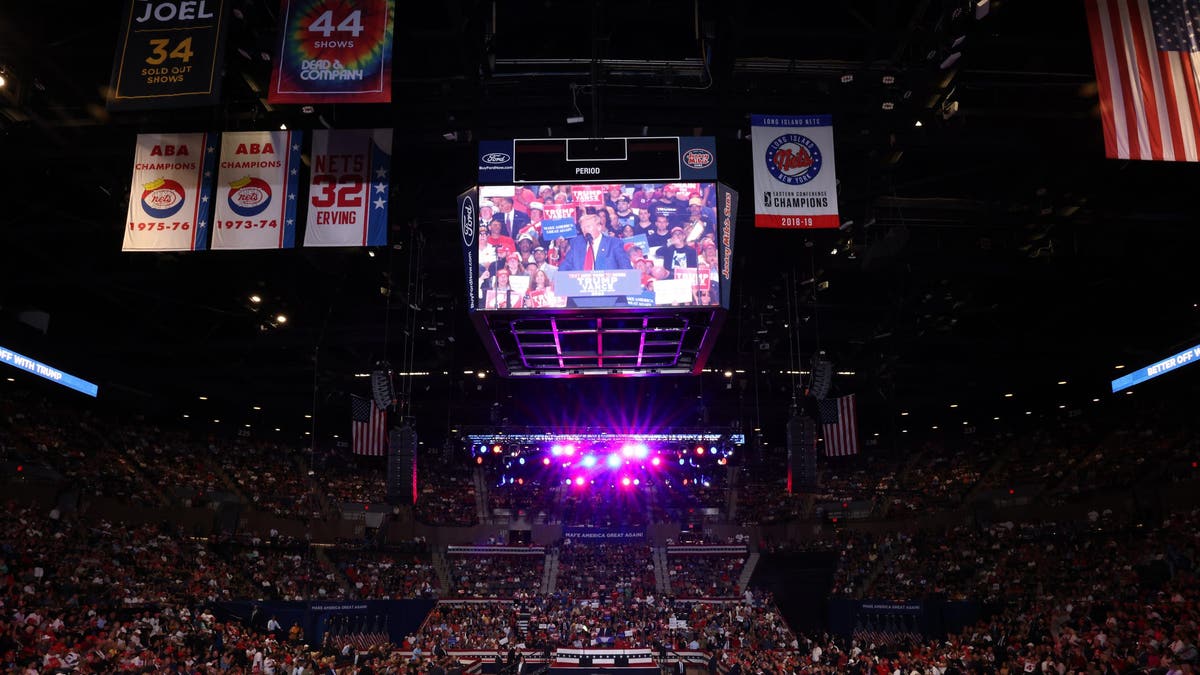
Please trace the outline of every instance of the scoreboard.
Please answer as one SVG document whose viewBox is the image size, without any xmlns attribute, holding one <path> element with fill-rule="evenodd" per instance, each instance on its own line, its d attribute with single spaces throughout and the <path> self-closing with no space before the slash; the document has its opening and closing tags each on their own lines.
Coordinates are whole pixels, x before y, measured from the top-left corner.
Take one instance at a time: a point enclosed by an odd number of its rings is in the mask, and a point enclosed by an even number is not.
<svg viewBox="0 0 1200 675">
<path fill-rule="evenodd" d="M 647 363 L 679 362 L 685 350 L 699 356 L 729 306 L 737 192 L 718 182 L 716 145 L 713 137 L 635 137 L 587 139 L 553 138 L 480 141 L 478 151 L 478 185 L 458 197 L 468 307 L 499 365 L 501 353 L 528 361 L 542 349 L 547 363 L 564 369 L 576 358 L 598 366 L 583 374 L 606 372 L 600 365 L 619 361 L 625 352 L 638 368 Z M 623 334 L 640 333 L 636 347 L 624 348 L 614 337 L 606 354 L 602 337 L 595 340 L 595 353 L 574 354 L 563 342 L 569 336 L 558 328 L 570 321 L 570 335 L 620 326 Z M 662 346 L 664 358 L 647 358 L 647 350 Z M 521 344 L 522 331 L 541 336 Z M 687 373 L 695 370 L 696 357 L 686 364 Z M 518 343 L 510 351 L 502 345 L 506 340 Z"/>
</svg>

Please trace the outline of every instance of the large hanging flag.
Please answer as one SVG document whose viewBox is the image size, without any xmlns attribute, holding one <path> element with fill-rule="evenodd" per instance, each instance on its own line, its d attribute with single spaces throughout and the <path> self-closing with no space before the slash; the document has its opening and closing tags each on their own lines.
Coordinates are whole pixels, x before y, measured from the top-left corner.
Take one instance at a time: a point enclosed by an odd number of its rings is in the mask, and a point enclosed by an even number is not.
<svg viewBox="0 0 1200 675">
<path fill-rule="evenodd" d="M 855 395 L 849 395 L 842 398 L 819 400 L 824 442 L 825 456 L 829 457 L 854 455 L 858 454 L 858 444 Z"/>
<path fill-rule="evenodd" d="M 314 132 L 310 166 L 311 171 L 304 247 L 367 246 L 383 246 L 387 244 L 387 223 L 391 165 L 392 129 L 368 130 L 319 130 Z"/>
<path fill-rule="evenodd" d="M 294 244 L 301 138 L 301 132 L 287 131 L 264 132 L 229 132 L 222 135 L 220 162 L 214 198 L 216 202 L 212 249 L 269 249 L 292 248 Z"/>
<path fill-rule="evenodd" d="M 198 106 L 218 102 L 220 93 L 220 65 L 223 59 L 227 1 L 223 0 L 129 0 L 126 6 L 112 74 L 107 106 L 115 110 Z"/>
<path fill-rule="evenodd" d="M 391 101 L 391 61 L 395 0 L 281 0 L 279 50 L 274 61 L 268 98 L 270 103 L 386 103 Z"/>
<path fill-rule="evenodd" d="M 1200 58 L 1200 0 L 1086 0 L 1089 31 L 1098 83 L 1106 157 L 1120 159 L 1200 161 Z"/>
<path fill-rule="evenodd" d="M 189 251 L 206 249 L 210 206 L 212 173 L 216 155 L 215 135 L 203 133 L 183 134 L 140 134 L 137 138 L 134 167 L 122 251 Z"/>
<path fill-rule="evenodd" d="M 834 156 L 834 143 L 831 115 L 792 116 L 774 115 L 752 115 L 752 137 L 755 201 L 755 227 L 790 229 L 836 228 L 840 226 L 837 201 L 837 185 Z"/>
<path fill-rule="evenodd" d="M 388 436 L 386 426 L 386 412 L 375 405 L 373 400 L 352 395 L 351 407 L 352 425 L 352 453 L 357 455 L 384 456 L 386 452 Z"/>
</svg>

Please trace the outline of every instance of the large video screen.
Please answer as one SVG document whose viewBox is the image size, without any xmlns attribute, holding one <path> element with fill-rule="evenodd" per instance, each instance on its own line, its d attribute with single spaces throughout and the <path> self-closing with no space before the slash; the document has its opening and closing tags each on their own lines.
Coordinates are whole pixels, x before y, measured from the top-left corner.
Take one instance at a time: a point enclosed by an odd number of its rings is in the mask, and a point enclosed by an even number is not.
<svg viewBox="0 0 1200 675">
<path fill-rule="evenodd" d="M 578 307 L 601 308 L 720 305 L 721 216 L 715 182 L 632 183 L 539 185 L 490 185 L 478 187 L 478 248 L 475 269 L 476 310 L 547 310 Z"/>
</svg>

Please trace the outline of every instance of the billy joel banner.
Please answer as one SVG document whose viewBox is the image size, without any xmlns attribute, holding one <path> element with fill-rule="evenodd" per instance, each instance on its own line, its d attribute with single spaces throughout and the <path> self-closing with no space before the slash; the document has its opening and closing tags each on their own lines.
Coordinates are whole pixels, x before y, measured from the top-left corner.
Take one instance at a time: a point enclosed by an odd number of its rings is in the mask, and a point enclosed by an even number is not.
<svg viewBox="0 0 1200 675">
<path fill-rule="evenodd" d="M 137 139 L 134 167 L 122 251 L 181 251 L 202 250 L 206 247 L 207 225 L 210 217 L 212 172 L 216 156 L 214 134 L 190 133 L 186 134 L 140 134 Z"/>
<path fill-rule="evenodd" d="M 320 103 L 335 102 L 386 103 L 391 101 L 391 61 L 394 14 L 394 0 L 282 0 L 280 26 L 280 47 L 273 66 L 268 100 L 272 103 Z"/>
<path fill-rule="evenodd" d="M 836 228 L 840 226 L 837 203 L 833 132 L 829 115 L 798 116 L 752 115 L 752 146 L 753 150 L 755 227 L 790 229 Z"/>
<path fill-rule="evenodd" d="M 267 249 L 292 248 L 294 243 L 300 157 L 301 132 L 287 131 L 233 132 L 223 134 L 218 176 L 214 198 L 216 202 L 213 249 Z"/>
<path fill-rule="evenodd" d="M 387 244 L 387 223 L 393 129 L 368 130 L 319 130 L 314 132 L 311 156 L 311 171 L 304 247 L 382 246 Z"/>
<path fill-rule="evenodd" d="M 195 106 L 217 103 L 220 92 L 220 65 L 223 58 L 227 0 L 128 0 L 111 80 L 108 108 L 115 110 Z"/>
</svg>

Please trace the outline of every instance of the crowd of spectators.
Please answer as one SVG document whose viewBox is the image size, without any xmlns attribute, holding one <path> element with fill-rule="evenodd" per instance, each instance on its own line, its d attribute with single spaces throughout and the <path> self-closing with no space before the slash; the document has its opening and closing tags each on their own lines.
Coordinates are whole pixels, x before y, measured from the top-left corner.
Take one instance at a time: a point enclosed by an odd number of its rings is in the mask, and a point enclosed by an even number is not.
<svg viewBox="0 0 1200 675">
<path fill-rule="evenodd" d="M 654 563 L 650 546 L 643 544 L 594 543 L 587 542 L 577 543 L 566 540 L 560 550 L 556 589 L 577 598 L 606 598 L 630 600 L 636 598 L 643 598 L 654 593 L 655 583 Z"/>
<path fill-rule="evenodd" d="M 348 581 L 353 597 L 360 599 L 434 598 L 438 595 L 440 586 L 427 544 L 414 543 L 405 547 L 394 547 L 384 550 L 376 550 L 357 548 L 330 549 L 329 557 Z"/>
<path fill-rule="evenodd" d="M 506 552 L 501 547 L 494 552 L 449 553 L 446 557 L 452 588 L 452 596 L 462 598 L 508 598 L 541 590 L 545 566 L 545 555 L 539 551 L 525 554 Z"/>
<path fill-rule="evenodd" d="M 420 490 L 414 510 L 414 514 L 418 521 L 429 525 L 444 526 L 469 526 L 478 524 L 479 518 L 476 488 L 471 469 L 466 463 L 424 454 L 419 460 Z"/>
<path fill-rule="evenodd" d="M 520 482 L 512 481 L 490 481 L 488 492 L 488 511 L 494 513 L 498 510 L 507 510 L 511 516 L 523 512 L 529 516 L 531 520 L 539 520 L 544 521 L 549 518 L 554 506 L 555 497 L 560 487 L 557 482 L 549 483 L 540 479 L 532 479 L 526 480 L 522 478 Z"/>
<path fill-rule="evenodd" d="M 524 597 L 514 601 L 486 603 L 464 603 L 442 602 L 431 612 L 418 634 L 409 638 L 409 643 L 426 650 L 438 642 L 458 650 L 503 650 L 512 644 L 523 644 L 533 651 L 543 646 L 631 648 L 651 647 L 669 652 L 689 650 L 720 650 L 730 653 L 761 651 L 794 650 L 797 639 L 777 610 L 770 594 L 752 594 L 741 600 L 726 602 L 699 602 L 665 599 L 649 595 L 631 600 L 607 598 L 580 599 L 564 593 Z"/>
<path fill-rule="evenodd" d="M 718 554 L 709 552 L 697 553 L 668 553 L 667 560 L 668 582 L 673 596 L 680 598 L 726 598 L 738 596 L 741 590 L 739 587 L 741 575 L 746 562 L 747 553 L 731 554 Z"/>
</svg>

